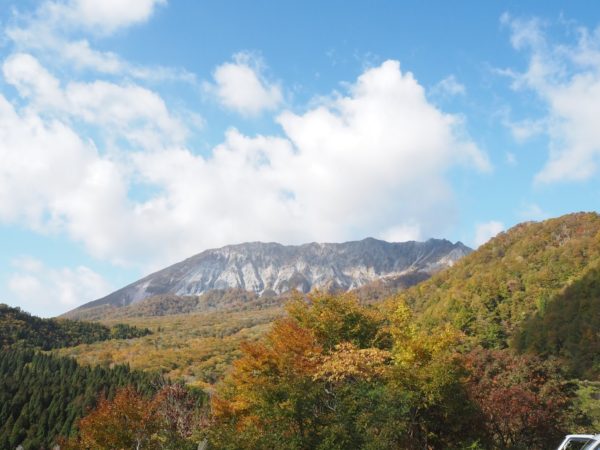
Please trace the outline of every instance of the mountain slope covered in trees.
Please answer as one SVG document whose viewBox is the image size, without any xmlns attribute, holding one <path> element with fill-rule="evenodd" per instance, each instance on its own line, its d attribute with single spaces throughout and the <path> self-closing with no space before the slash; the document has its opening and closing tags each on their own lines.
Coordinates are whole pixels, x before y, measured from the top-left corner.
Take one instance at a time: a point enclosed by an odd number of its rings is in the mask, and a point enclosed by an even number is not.
<svg viewBox="0 0 600 450">
<path fill-rule="evenodd" d="M 275 321 L 262 338 L 242 343 L 240 356 L 226 375 L 211 388 L 210 403 L 193 403 L 159 395 L 145 400 L 132 390 L 119 391 L 112 401 L 101 401 L 98 407 L 78 422 L 79 433 L 63 444 L 64 450 L 132 448 L 172 450 L 207 448 L 238 450 L 375 449 L 439 450 L 452 449 L 482 449 L 538 450 L 551 448 L 567 430 L 574 430 L 581 422 L 579 414 L 574 414 L 573 384 L 565 381 L 560 365 L 532 355 L 517 356 L 510 349 L 488 350 L 470 344 L 459 331 L 447 326 L 419 329 L 409 308 L 399 298 L 392 298 L 382 304 L 362 306 L 352 294 L 311 294 L 306 298 L 299 296 L 288 303 L 286 316 Z M 170 436 L 179 440 L 176 446 Z"/>
<path fill-rule="evenodd" d="M 127 339 L 144 336 L 151 332 L 145 328 L 138 328 L 123 324 L 116 324 L 110 328 L 98 323 L 77 321 L 64 319 L 45 319 L 34 316 L 17 308 L 13 308 L 4 304 L 0 304 L 0 347 L 17 346 L 23 348 L 38 348 L 44 350 L 55 348 L 73 346 L 112 339 Z"/>
<path fill-rule="evenodd" d="M 86 414 L 95 405 L 99 395 L 112 398 L 117 388 L 131 385 L 144 394 L 152 394 L 164 383 L 160 377 L 149 372 L 131 371 L 127 365 L 118 365 L 111 368 L 99 366 L 91 367 L 81 366 L 73 359 L 48 355 L 30 350 L 5 349 L 0 351 L 0 449 L 13 449 L 20 445 L 27 449 L 50 449 L 58 436 L 68 436 L 76 432 L 78 420 Z"/>
<path fill-rule="evenodd" d="M 558 355 L 570 361 L 574 373 L 585 378 L 594 378 L 600 371 L 600 268 L 591 268 L 581 278 L 575 281 L 547 302 L 543 309 L 524 322 L 516 336 L 514 344 L 521 351 L 532 351 L 542 356 Z"/>
<path fill-rule="evenodd" d="M 595 213 L 576 213 L 537 223 L 523 223 L 496 237 L 460 261 L 453 267 L 402 293 L 401 298 L 413 307 L 423 326 L 428 327 L 437 323 L 448 322 L 464 332 L 474 340 L 489 348 L 515 347 L 539 352 L 545 356 L 554 355 L 566 358 L 575 375 L 595 376 L 599 373 L 598 360 L 600 301 L 598 293 L 600 261 L 600 216 Z"/>
</svg>

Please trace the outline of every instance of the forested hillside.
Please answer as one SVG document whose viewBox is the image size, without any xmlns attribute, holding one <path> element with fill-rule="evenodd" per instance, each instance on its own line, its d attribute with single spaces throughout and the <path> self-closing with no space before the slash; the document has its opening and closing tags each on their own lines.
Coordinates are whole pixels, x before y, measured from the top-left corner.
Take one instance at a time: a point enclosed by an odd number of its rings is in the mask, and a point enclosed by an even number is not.
<svg viewBox="0 0 600 450">
<path fill-rule="evenodd" d="M 134 371 L 125 365 L 118 365 L 111 368 L 99 366 L 91 367 L 81 366 L 73 359 L 48 355 L 30 350 L 4 349 L 0 351 L 0 449 L 14 449 L 20 444 L 26 449 L 49 449 L 58 436 L 69 436 L 77 431 L 77 421 L 95 406 L 99 395 L 113 398 L 117 388 L 130 385 L 143 394 L 150 395 L 157 391 L 165 382 L 160 377 L 149 372 Z"/>
<path fill-rule="evenodd" d="M 594 332 L 600 319 L 594 287 L 598 285 L 596 267 L 600 260 L 600 220 L 595 213 L 571 215 L 543 222 L 522 224 L 499 236 L 459 262 L 455 266 L 404 292 L 400 297 L 414 308 L 415 320 L 426 329 L 447 320 L 473 340 L 489 348 L 502 348 L 510 345 L 521 350 L 531 350 L 543 356 L 558 355 L 567 358 L 575 376 L 597 377 L 598 334 Z M 132 367 L 157 370 L 193 384 L 213 383 L 225 373 L 229 363 L 239 354 L 238 345 L 245 339 L 253 340 L 266 331 L 270 322 L 283 314 L 278 306 L 269 306 L 269 302 L 281 303 L 280 299 L 266 300 L 246 291 L 223 290 L 205 294 L 200 297 L 163 296 L 150 298 L 137 304 L 102 313 L 112 319 L 104 322 L 110 326 L 121 321 L 137 327 L 149 327 L 154 334 L 143 338 L 125 341 L 106 341 L 66 348 L 59 352 L 89 364 L 112 362 L 118 363 L 129 362 Z M 393 286 L 377 284 L 356 290 L 356 295 L 365 303 L 380 302 L 394 292 Z M 221 309 L 224 303 L 230 306 L 224 310 L 210 312 L 216 304 Z"/>
<path fill-rule="evenodd" d="M 574 373 L 585 378 L 595 378 L 600 372 L 600 268 L 593 268 L 586 272 L 584 276 L 575 281 L 560 293 L 553 297 L 544 307 L 524 323 L 516 336 L 515 345 L 520 351 L 532 351 L 542 356 L 557 355 L 565 358 L 570 362 Z"/>
<path fill-rule="evenodd" d="M 0 303 L 0 348 L 11 346 L 16 346 L 22 348 L 37 348 L 45 350 L 113 339 L 126 339 L 144 336 L 151 332 L 145 328 L 138 328 L 123 324 L 116 324 L 110 328 L 101 324 L 97 323 L 59 319 L 43 319 L 32 315 L 17 308 L 13 308 Z"/>
<path fill-rule="evenodd" d="M 540 450 L 552 447 L 566 431 L 578 430 L 589 421 L 575 403 L 575 384 L 566 381 L 560 365 L 533 355 L 518 356 L 509 350 L 490 350 L 471 345 L 462 333 L 448 326 L 437 326 L 426 330 L 418 328 L 410 308 L 399 298 L 391 298 L 381 305 L 362 306 L 353 295 L 311 294 L 307 299 L 299 296 L 288 304 L 286 317 L 277 319 L 263 336 L 241 344 L 239 357 L 225 376 L 212 387 L 209 403 L 195 401 L 186 390 L 160 392 L 153 397 L 145 397 L 132 389 L 120 390 L 112 400 L 103 401 L 78 423 L 78 433 L 62 443 L 63 450 L 133 448 L 173 450 L 207 448 L 239 450 L 370 449 L 499 449 Z"/>
<path fill-rule="evenodd" d="M 219 449 L 394 449 L 487 449 L 540 450 L 554 447 L 565 433 L 589 431 L 598 424 L 598 377 L 600 289 L 600 215 L 579 213 L 542 222 L 522 224 L 495 238 L 453 267 L 412 288 L 384 298 L 390 286 L 368 288 L 356 293 L 314 293 L 290 297 L 284 308 L 267 303 L 244 309 L 259 297 L 239 299 L 228 290 L 213 298 L 156 297 L 119 310 L 117 318 L 103 322 L 106 329 L 118 321 L 152 329 L 152 334 L 134 339 L 101 341 L 53 350 L 54 354 L 73 356 L 90 367 L 80 367 L 72 360 L 12 350 L 5 352 L 0 368 L 16 376 L 1 376 L 6 386 L 3 410 L 10 445 L 20 440 L 42 446 L 44 433 L 64 435 L 63 450 L 94 448 L 196 449 L 200 444 Z M 203 402 L 183 387 L 158 391 L 140 374 L 118 364 L 125 362 L 137 369 L 154 371 L 210 392 L 210 402 Z M 225 299 L 232 308 L 210 312 L 210 304 Z M 98 391 L 111 394 L 87 412 L 83 405 L 93 405 Z M 56 377 L 63 385 L 48 384 L 48 397 L 39 380 Z M 64 402 L 65 415 L 52 412 L 57 401 Z M 115 392 L 116 386 L 131 386 Z"/>
<path fill-rule="evenodd" d="M 557 355 L 567 359 L 575 375 L 597 376 L 600 372 L 598 365 L 598 324 L 600 319 L 598 290 L 600 261 L 600 216 L 595 213 L 577 213 L 537 223 L 521 224 L 498 236 L 458 262 L 455 266 L 402 293 L 401 298 L 413 307 L 421 324 L 426 328 L 446 321 L 489 349 L 514 346 L 522 350 L 535 350 L 544 356 Z"/>
</svg>

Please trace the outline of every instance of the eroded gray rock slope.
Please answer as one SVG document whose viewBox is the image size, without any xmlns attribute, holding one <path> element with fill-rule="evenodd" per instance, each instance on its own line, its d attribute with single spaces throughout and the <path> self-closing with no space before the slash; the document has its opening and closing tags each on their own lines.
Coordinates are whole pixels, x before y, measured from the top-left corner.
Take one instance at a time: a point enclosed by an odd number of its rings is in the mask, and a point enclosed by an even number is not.
<svg viewBox="0 0 600 450">
<path fill-rule="evenodd" d="M 378 279 L 394 278 L 419 272 L 430 274 L 452 265 L 459 259 L 472 251 L 460 242 L 454 244 L 447 240 L 431 239 L 425 242 L 391 243 L 371 238 L 365 240 L 342 243 L 313 243 L 296 246 L 286 246 L 276 243 L 247 243 L 208 250 L 143 278 L 105 297 L 86 304 L 78 309 L 103 305 L 125 306 L 158 294 L 197 295 L 215 289 L 240 288 L 262 294 L 268 292 L 279 294 L 294 289 L 306 292 L 316 288 L 323 289 L 351 290 Z"/>
</svg>

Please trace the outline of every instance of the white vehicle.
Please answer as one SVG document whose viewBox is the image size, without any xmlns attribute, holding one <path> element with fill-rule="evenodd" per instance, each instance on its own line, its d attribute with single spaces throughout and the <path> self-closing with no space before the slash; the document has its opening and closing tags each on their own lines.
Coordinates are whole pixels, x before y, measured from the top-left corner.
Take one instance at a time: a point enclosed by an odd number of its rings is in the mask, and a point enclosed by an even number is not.
<svg viewBox="0 0 600 450">
<path fill-rule="evenodd" d="M 557 450 L 600 450 L 600 434 L 596 435 L 578 434 L 572 435 L 567 435 Z"/>
</svg>

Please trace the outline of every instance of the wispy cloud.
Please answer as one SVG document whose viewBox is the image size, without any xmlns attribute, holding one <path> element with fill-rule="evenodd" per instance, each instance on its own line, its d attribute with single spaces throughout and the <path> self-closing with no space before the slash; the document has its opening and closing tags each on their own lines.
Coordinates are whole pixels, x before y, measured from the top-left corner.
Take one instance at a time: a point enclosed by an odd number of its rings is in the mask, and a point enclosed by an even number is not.
<svg viewBox="0 0 600 450">
<path fill-rule="evenodd" d="M 82 303 L 105 295 L 111 291 L 112 287 L 102 276 L 85 266 L 54 268 L 49 267 L 39 260 L 29 257 L 21 257 L 13 261 L 14 272 L 8 278 L 8 289 L 16 298 L 25 310 L 34 310 L 40 315 L 48 317 L 57 315 Z"/>
<path fill-rule="evenodd" d="M 550 139 L 549 156 L 545 166 L 536 174 L 535 181 L 539 183 L 550 183 L 560 181 L 580 181 L 589 179 L 596 173 L 600 154 L 600 129 L 597 125 L 597 119 L 600 115 L 600 31 L 591 32 L 582 26 L 576 29 L 577 40 L 571 43 L 556 43 L 551 40 L 547 29 L 550 25 L 537 18 L 525 20 L 504 14 L 501 21 L 511 31 L 511 42 L 515 49 L 528 54 L 529 59 L 527 69 L 521 72 L 511 70 L 506 72 L 512 79 L 513 89 L 532 89 L 545 104 L 547 112 L 545 117 L 512 124 L 513 135 L 520 139 L 526 139 L 542 131 L 546 132 Z"/>
<path fill-rule="evenodd" d="M 466 88 L 463 84 L 458 81 L 454 75 L 451 75 L 443 79 L 433 86 L 431 93 L 438 96 L 451 96 L 466 95 Z"/>
<path fill-rule="evenodd" d="M 93 48 L 87 36 L 91 34 L 99 39 L 131 26 L 147 21 L 158 6 L 166 4 L 166 0 L 136 0 L 130 1 L 100 0 L 73 0 L 69 1 L 43 1 L 32 14 L 16 13 L 12 24 L 5 29 L 5 35 L 12 43 L 17 51 L 33 53 L 49 62 L 60 62 L 80 71 L 91 71 L 108 75 L 120 76 L 153 82 L 167 81 L 180 82 L 196 85 L 198 80 L 194 74 L 184 69 L 160 66 L 147 67 L 124 59 L 114 52 L 97 50 Z"/>
<path fill-rule="evenodd" d="M 497 221 L 488 221 L 490 222 L 480 223 L 476 224 L 474 242 L 477 248 L 478 247 L 484 244 L 501 232 L 505 229 L 504 223 Z"/>
</svg>

